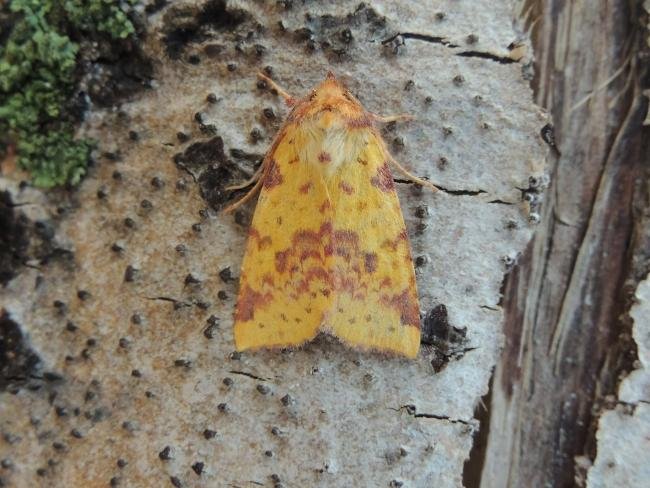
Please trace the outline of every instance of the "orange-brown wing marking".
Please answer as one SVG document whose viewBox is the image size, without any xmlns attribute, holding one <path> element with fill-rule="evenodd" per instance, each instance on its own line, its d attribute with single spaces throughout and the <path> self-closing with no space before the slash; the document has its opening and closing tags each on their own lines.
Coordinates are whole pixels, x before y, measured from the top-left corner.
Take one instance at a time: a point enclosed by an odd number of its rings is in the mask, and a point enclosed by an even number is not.
<svg viewBox="0 0 650 488">
<path fill-rule="evenodd" d="M 336 297 L 332 310 L 326 315 L 325 326 L 334 335 L 354 347 L 390 351 L 412 357 L 416 356 L 419 349 L 420 331 L 419 308 L 413 264 L 404 222 L 388 163 L 389 157 L 379 136 L 374 133 L 356 159 L 342 165 L 327 181 L 329 191 L 332 196 L 333 250 L 332 272 Z"/>
<path fill-rule="evenodd" d="M 332 227 L 331 220 L 332 212 L 327 189 L 320 174 L 314 171 L 306 161 L 300 160 L 295 140 L 282 135 L 268 156 L 268 168 L 265 172 L 263 184 L 250 230 L 240 278 L 240 290 L 236 309 L 234 329 L 236 348 L 240 350 L 264 347 L 285 347 L 299 345 L 311 339 L 318 333 L 325 311 L 330 309 L 332 300 L 331 251 Z"/>
</svg>

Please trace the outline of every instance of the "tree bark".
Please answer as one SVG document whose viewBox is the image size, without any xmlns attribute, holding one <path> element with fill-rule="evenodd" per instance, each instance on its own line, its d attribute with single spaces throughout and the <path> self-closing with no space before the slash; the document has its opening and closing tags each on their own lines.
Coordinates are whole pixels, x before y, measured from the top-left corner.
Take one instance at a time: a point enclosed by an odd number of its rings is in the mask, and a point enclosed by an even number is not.
<svg viewBox="0 0 650 488">
<path fill-rule="evenodd" d="M 485 393 L 502 341 L 500 290 L 503 277 L 531 238 L 544 185 L 545 145 L 539 133 L 548 121 L 532 102 L 525 43 L 513 29 L 510 1 L 452 2 L 436 8 L 416 2 L 211 2 L 174 2 L 149 14 L 143 50 L 155 63 L 155 77 L 150 90 L 109 109 L 92 108 L 81 132 L 99 140 L 98 162 L 76 191 L 43 193 L 10 177 L 1 179 L 7 219 L 35 239 L 25 248 L 18 272 L 2 292 L 2 332 L 11 338 L 0 406 L 1 430 L 0 455 L 12 467 L 0 473 L 4 482 L 18 486 L 269 486 L 364 486 L 455 487 L 463 485 L 463 470 L 478 424 L 473 417 L 476 404 Z M 415 174 L 432 179 L 442 189 L 435 194 L 398 179 L 397 184 L 414 254 L 427 340 L 415 362 L 352 350 L 325 336 L 298 350 L 236 354 L 231 329 L 239 268 L 253 204 L 228 217 L 218 211 L 234 197 L 224 188 L 251 175 L 287 113 L 281 99 L 257 83 L 256 73 L 264 68 L 291 94 L 302 97 L 332 69 L 370 111 L 386 114 L 410 113 L 416 120 L 382 130 L 393 155 Z"/>
<path fill-rule="evenodd" d="M 649 272 L 648 205 L 648 129 L 641 126 L 647 111 L 647 101 L 641 94 L 648 75 L 641 54 L 647 52 L 641 2 L 597 2 L 581 3 L 526 1 L 522 7 L 525 23 L 531 29 L 536 60 L 534 85 L 538 104 L 548 109 L 554 122 L 557 151 L 550 164 L 551 184 L 543 205 L 541 225 L 516 269 L 508 277 L 504 286 L 506 348 L 494 374 L 489 410 L 489 426 L 481 486 L 565 486 L 584 485 L 587 470 L 597 453 L 596 436 L 597 420 L 604 408 L 614 408 L 616 387 L 621 377 L 632 369 L 636 355 L 628 312 L 636 286 Z"/>
</svg>

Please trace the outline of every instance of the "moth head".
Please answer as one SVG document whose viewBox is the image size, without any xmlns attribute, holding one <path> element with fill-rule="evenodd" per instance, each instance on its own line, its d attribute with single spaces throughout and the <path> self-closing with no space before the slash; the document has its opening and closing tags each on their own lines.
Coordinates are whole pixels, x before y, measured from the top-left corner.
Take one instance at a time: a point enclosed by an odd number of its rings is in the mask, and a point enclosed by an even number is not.
<svg viewBox="0 0 650 488">
<path fill-rule="evenodd" d="M 313 108 L 309 112 L 316 113 L 324 111 L 340 112 L 344 114 L 353 114 L 363 112 L 363 108 L 356 98 L 352 95 L 344 84 L 336 78 L 334 74 L 330 71 L 327 75 L 324 81 L 313 90 L 307 99 L 307 103 Z"/>
</svg>

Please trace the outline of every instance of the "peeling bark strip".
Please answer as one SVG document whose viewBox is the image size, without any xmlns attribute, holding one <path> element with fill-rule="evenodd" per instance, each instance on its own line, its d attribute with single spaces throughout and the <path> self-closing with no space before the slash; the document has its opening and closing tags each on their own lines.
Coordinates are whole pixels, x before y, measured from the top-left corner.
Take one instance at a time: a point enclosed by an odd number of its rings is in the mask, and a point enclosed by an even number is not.
<svg viewBox="0 0 650 488">
<path fill-rule="evenodd" d="M 481 487 L 571 486 L 586 473 L 577 460 L 594 461 L 597 415 L 606 395 L 615 395 L 617 382 L 630 369 L 635 358 L 634 346 L 630 341 L 630 321 L 627 315 L 634 286 L 650 271 L 649 204 L 650 133 L 641 126 L 648 104 L 640 94 L 647 79 L 647 64 L 637 60 L 648 49 L 638 23 L 640 4 L 612 4 L 602 1 L 580 6 L 559 1 L 544 2 L 533 0 L 525 3 L 526 21 L 535 24 L 536 98 L 553 114 L 555 140 L 549 137 L 547 126 L 543 134 L 554 150 L 551 185 L 544 203 L 541 225 L 533 242 L 505 283 L 503 305 L 506 317 L 506 348 L 495 373 L 490 410 L 490 429 Z M 592 46 L 588 53 L 581 47 Z M 570 84 L 578 89 L 565 90 Z"/>
</svg>

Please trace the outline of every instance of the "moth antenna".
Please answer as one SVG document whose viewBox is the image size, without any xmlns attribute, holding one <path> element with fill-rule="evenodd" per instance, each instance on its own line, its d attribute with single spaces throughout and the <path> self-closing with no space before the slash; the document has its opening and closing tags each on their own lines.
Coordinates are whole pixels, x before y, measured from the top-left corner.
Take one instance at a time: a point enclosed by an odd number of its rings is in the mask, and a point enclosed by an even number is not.
<svg viewBox="0 0 650 488">
<path fill-rule="evenodd" d="M 261 176 L 263 172 L 264 164 L 261 164 L 254 174 L 249 179 L 244 182 L 239 184 L 226 187 L 225 188 L 226 191 L 231 191 L 245 188 L 258 181 Z"/>
<path fill-rule="evenodd" d="M 296 99 L 283 89 L 274 81 L 269 77 L 262 72 L 258 72 L 257 75 L 260 79 L 264 80 L 270 87 L 272 89 L 276 91 L 280 96 L 284 98 L 285 102 L 288 106 L 294 106 L 296 103 Z"/>
<path fill-rule="evenodd" d="M 419 185 L 428 187 L 431 190 L 435 192 L 439 191 L 439 188 L 429 181 L 418 177 L 414 175 L 407 170 L 402 166 L 394 159 L 390 157 L 390 162 L 405 176 L 410 180 Z"/>
<path fill-rule="evenodd" d="M 415 116 L 408 114 L 399 114 L 386 116 L 378 115 L 380 114 L 371 113 L 371 117 L 377 122 L 382 123 L 398 122 L 409 121 L 415 120 Z"/>
<path fill-rule="evenodd" d="M 256 195 L 262 186 L 263 178 L 259 178 L 253 187 L 249 190 L 247 194 L 243 196 L 243 197 L 232 204 L 226 207 L 221 211 L 226 214 L 227 214 L 232 212 L 248 201 Z"/>
</svg>

